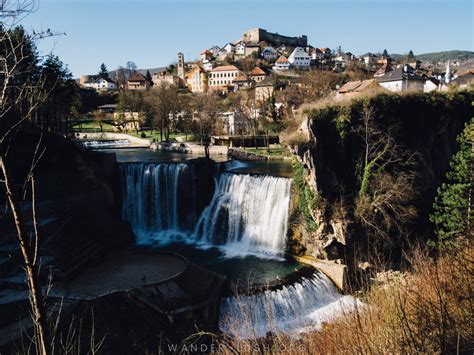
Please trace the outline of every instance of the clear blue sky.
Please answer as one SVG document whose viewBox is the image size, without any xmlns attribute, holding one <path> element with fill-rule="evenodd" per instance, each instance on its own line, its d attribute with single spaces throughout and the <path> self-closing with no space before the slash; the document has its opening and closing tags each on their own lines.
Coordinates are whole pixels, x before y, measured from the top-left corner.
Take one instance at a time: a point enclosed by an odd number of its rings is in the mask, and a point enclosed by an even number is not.
<svg viewBox="0 0 474 355">
<path fill-rule="evenodd" d="M 52 51 L 65 62 L 76 77 L 82 74 L 95 74 L 103 61 L 112 70 L 132 59 L 140 69 L 165 66 L 175 61 L 176 53 L 182 50 L 187 60 L 196 58 L 203 49 L 239 39 L 245 30 L 256 27 L 291 36 L 307 35 L 312 46 L 336 48 L 339 44 L 345 50 L 358 54 L 369 51 L 377 52 L 387 48 L 390 53 L 407 53 L 411 48 L 415 54 L 454 49 L 473 50 L 473 0 L 259 0 L 41 0 L 37 11 L 23 22 L 27 29 L 51 29 L 68 35 L 45 40 L 38 46 L 43 55 Z"/>
</svg>

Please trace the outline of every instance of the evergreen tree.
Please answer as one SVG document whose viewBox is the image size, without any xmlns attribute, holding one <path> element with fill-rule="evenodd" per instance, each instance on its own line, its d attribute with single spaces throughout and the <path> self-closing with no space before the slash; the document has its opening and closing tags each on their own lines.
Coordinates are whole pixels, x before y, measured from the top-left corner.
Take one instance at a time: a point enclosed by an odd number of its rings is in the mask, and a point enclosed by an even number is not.
<svg viewBox="0 0 474 355">
<path fill-rule="evenodd" d="M 100 69 L 98 75 L 102 78 L 108 78 L 109 76 L 109 72 L 104 62 L 100 65 Z"/>
<path fill-rule="evenodd" d="M 53 132 L 64 132 L 66 128 L 64 124 L 71 111 L 74 99 L 77 92 L 77 87 L 68 68 L 57 56 L 49 55 L 41 66 L 41 74 L 45 79 L 44 90 L 49 93 L 47 98 L 41 106 L 39 110 L 39 120 L 37 123 L 43 130 Z"/>
<path fill-rule="evenodd" d="M 389 55 L 386 49 L 384 49 L 382 56 L 384 58 L 388 58 L 389 56 Z"/>
<path fill-rule="evenodd" d="M 415 58 L 414 54 L 412 50 L 410 50 L 407 56 L 407 60 L 408 62 L 412 62 L 416 59 Z"/>
<path fill-rule="evenodd" d="M 146 76 L 146 78 L 152 87 L 153 85 L 153 83 L 151 74 L 149 70 L 147 70 L 146 73 L 145 78 Z"/>
<path fill-rule="evenodd" d="M 454 155 L 450 163 L 450 170 L 446 176 L 446 182 L 442 184 L 437 193 L 433 206 L 433 212 L 430 216 L 430 220 L 434 223 L 435 227 L 436 241 L 431 241 L 431 245 L 435 245 L 440 249 L 447 247 L 455 247 L 459 245 L 460 237 L 466 236 L 468 227 L 468 219 L 469 197 L 471 154 L 472 145 L 468 140 L 470 131 L 474 130 L 474 117 L 461 134 L 457 138 L 460 148 L 458 152 Z"/>
</svg>

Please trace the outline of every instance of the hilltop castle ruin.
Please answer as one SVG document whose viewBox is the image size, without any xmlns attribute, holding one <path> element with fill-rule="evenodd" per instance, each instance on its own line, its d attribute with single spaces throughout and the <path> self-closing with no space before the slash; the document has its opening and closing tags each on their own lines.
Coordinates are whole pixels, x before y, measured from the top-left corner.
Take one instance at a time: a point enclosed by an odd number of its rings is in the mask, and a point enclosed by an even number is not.
<svg viewBox="0 0 474 355">
<path fill-rule="evenodd" d="M 255 42 L 253 43 L 265 42 L 272 45 L 279 46 L 284 45 L 292 47 L 306 47 L 308 43 L 307 35 L 303 35 L 300 37 L 290 37 L 281 35 L 274 33 L 269 32 L 264 29 L 259 28 L 255 28 L 247 31 L 243 33 L 242 40 L 245 42 Z"/>
</svg>

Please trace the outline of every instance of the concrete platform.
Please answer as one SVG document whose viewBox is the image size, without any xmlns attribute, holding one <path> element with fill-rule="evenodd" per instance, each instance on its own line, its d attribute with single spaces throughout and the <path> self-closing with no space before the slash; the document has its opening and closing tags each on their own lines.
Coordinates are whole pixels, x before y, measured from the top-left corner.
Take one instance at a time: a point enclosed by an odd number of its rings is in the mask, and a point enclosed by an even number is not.
<svg viewBox="0 0 474 355">
<path fill-rule="evenodd" d="M 128 291 L 148 285 L 167 281 L 177 277 L 183 273 L 188 267 L 188 262 L 184 257 L 171 253 L 159 251 L 129 251 L 125 250 L 110 253 L 97 265 L 87 269 L 73 279 L 65 283 L 54 284 L 50 296 L 55 297 L 64 297 L 70 299 L 92 299 L 112 293 L 122 291 Z"/>
</svg>

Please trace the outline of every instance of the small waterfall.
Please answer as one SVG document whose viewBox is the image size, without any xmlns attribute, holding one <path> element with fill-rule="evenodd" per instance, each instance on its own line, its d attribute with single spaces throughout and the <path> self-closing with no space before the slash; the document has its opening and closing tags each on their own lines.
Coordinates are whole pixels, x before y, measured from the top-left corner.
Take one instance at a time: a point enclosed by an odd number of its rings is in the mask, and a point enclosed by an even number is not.
<svg viewBox="0 0 474 355">
<path fill-rule="evenodd" d="M 269 254 L 273 256 L 283 253 L 285 249 L 289 203 L 290 199 L 290 179 L 267 176 L 257 176 L 223 173 L 220 177 L 214 196 L 210 204 L 202 213 L 192 238 L 199 243 L 206 245 L 218 245 L 223 248 L 228 256 L 256 254 L 258 255 Z"/>
<path fill-rule="evenodd" d="M 81 142 L 82 146 L 86 148 L 108 148 L 113 147 L 126 146 L 131 145 L 129 141 L 125 139 L 120 139 L 116 140 L 108 140 L 98 141 L 100 140 L 85 141 Z"/>
<path fill-rule="evenodd" d="M 131 224 L 132 228 L 138 239 L 138 244 L 150 244 L 154 242 L 164 242 L 170 239 L 179 239 L 191 232 L 195 222 L 195 207 L 196 203 L 193 168 L 191 164 L 177 163 L 130 163 L 132 164 L 121 164 L 123 184 L 123 204 L 122 217 Z"/>
<path fill-rule="evenodd" d="M 221 303 L 219 325 L 220 329 L 228 335 L 242 339 L 265 336 L 269 332 L 283 332 L 291 334 L 297 334 L 307 331 L 317 329 L 325 322 L 330 321 L 344 312 L 349 312 L 363 305 L 360 301 L 350 296 L 344 296 L 340 294 L 330 280 L 322 272 L 317 272 L 310 278 L 304 278 L 294 284 L 275 291 L 266 291 L 262 293 L 249 296 L 236 296 L 223 299 Z"/>
</svg>

